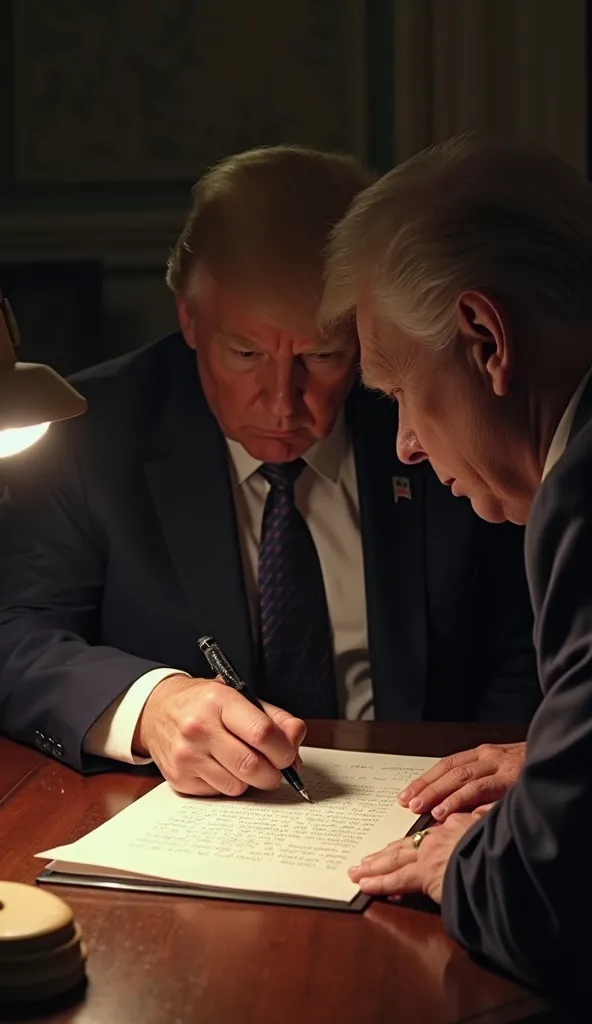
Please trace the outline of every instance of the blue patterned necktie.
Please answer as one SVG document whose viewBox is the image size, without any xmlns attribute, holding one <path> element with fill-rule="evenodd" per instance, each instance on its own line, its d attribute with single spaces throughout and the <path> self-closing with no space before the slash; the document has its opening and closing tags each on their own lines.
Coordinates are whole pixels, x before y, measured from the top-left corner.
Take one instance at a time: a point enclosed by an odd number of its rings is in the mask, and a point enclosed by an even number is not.
<svg viewBox="0 0 592 1024">
<path fill-rule="evenodd" d="M 311 533 L 294 500 L 294 484 L 307 464 L 301 459 L 281 464 L 263 463 L 259 471 L 270 485 L 264 509 L 260 547 L 258 579 L 262 665 L 261 696 L 297 716 L 323 718 L 338 717 L 331 629 L 320 562 Z"/>
</svg>

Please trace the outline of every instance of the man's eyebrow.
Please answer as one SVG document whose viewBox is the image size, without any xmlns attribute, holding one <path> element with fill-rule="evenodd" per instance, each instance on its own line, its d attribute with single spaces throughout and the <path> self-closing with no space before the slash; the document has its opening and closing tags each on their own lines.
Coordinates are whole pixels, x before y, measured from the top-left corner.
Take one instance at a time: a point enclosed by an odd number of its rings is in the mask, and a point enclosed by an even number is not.
<svg viewBox="0 0 592 1024">
<path fill-rule="evenodd" d="M 383 394 L 385 393 L 379 382 L 379 378 L 375 373 L 372 368 L 369 370 L 365 370 L 362 366 L 362 372 L 361 377 L 362 383 L 368 390 L 381 392 Z"/>
<path fill-rule="evenodd" d="M 385 391 L 385 382 L 391 380 L 392 372 L 386 365 L 384 360 L 379 356 L 377 357 L 371 346 L 369 353 L 367 349 L 364 357 L 361 362 L 361 376 L 363 385 L 370 390 L 378 391 L 384 394 L 392 394 L 392 389 L 389 391 Z"/>
<path fill-rule="evenodd" d="M 230 342 L 235 343 L 245 350 L 257 349 L 259 347 L 258 343 L 253 339 L 237 333 L 233 331 L 218 330 L 214 336 L 216 341 L 221 342 Z"/>
<path fill-rule="evenodd" d="M 358 343 L 358 335 L 355 314 L 352 313 L 335 321 L 324 324 L 320 327 L 315 336 L 315 347 L 317 352 L 330 352 L 342 348 L 344 344 Z"/>
</svg>

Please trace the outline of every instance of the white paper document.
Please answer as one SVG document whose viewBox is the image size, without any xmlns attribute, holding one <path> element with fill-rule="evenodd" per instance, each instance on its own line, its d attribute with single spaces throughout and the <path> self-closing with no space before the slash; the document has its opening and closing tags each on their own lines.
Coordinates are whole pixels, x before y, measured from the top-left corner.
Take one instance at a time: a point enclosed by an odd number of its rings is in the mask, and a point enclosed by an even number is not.
<svg viewBox="0 0 592 1024">
<path fill-rule="evenodd" d="M 36 856 L 53 859 L 50 869 L 63 872 L 144 879 L 164 880 L 194 887 L 209 887 L 350 902 L 360 890 L 349 880 L 346 868 L 408 832 L 417 816 L 397 804 L 397 794 L 435 763 L 437 759 L 311 748 L 301 748 L 304 766 L 299 772 L 313 802 L 308 804 L 283 781 L 278 789 L 270 793 L 250 790 L 238 799 L 183 797 L 164 783 L 73 844 L 50 849 Z"/>
</svg>

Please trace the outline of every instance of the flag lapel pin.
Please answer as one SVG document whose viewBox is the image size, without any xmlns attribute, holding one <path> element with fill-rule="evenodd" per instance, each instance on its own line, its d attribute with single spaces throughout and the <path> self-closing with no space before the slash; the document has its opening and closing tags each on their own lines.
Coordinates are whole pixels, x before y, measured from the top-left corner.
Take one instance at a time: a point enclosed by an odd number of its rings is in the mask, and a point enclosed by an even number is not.
<svg viewBox="0 0 592 1024">
<path fill-rule="evenodd" d="M 411 500 L 411 490 L 409 478 L 397 476 L 393 477 L 394 502 L 398 503 L 400 499 L 406 499 Z"/>
</svg>

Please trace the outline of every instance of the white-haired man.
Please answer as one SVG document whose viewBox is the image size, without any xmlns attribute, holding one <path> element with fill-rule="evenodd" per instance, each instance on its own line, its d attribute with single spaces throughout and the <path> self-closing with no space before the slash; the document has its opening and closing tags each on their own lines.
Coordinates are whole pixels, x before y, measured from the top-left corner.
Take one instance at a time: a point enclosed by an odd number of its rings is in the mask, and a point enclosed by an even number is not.
<svg viewBox="0 0 592 1024">
<path fill-rule="evenodd" d="M 592 806 L 592 298 L 592 185 L 556 157 L 528 144 L 461 139 L 426 150 L 363 192 L 334 233 L 323 314 L 330 322 L 356 306 L 365 381 L 399 400 L 398 456 L 409 465 L 429 459 L 439 478 L 458 496 L 468 496 L 478 514 L 489 521 L 526 523 L 526 565 L 535 617 L 535 644 L 544 699 L 531 725 L 522 770 L 506 766 L 511 788 L 494 806 L 447 817 L 444 823 L 386 848 L 352 869 L 352 877 L 370 894 L 399 894 L 421 890 L 442 904 L 445 926 L 464 946 L 529 982 L 548 987 L 565 981 L 576 987 L 587 975 L 587 945 L 578 926 L 592 908 L 586 828 Z M 505 787 L 492 771 L 477 794 L 483 804 Z"/>
</svg>

